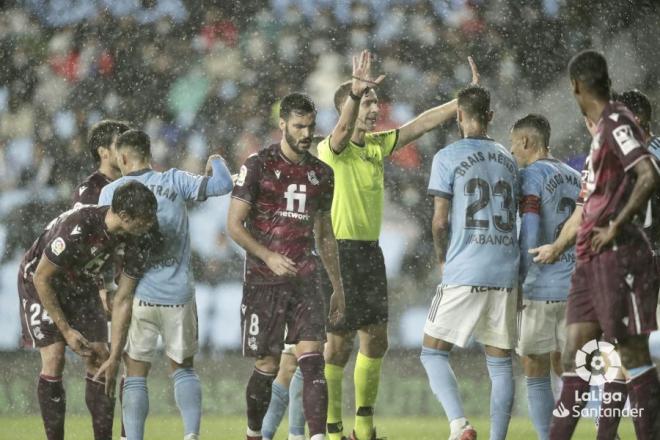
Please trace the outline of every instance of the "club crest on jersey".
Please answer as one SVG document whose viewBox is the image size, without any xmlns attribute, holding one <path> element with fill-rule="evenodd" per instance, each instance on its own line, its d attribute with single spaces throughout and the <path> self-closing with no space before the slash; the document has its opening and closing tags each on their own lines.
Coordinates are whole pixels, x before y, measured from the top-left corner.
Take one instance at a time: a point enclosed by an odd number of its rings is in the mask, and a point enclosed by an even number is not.
<svg viewBox="0 0 660 440">
<path fill-rule="evenodd" d="M 247 175 L 247 167 L 243 164 L 240 169 L 240 170 L 236 183 L 237 186 L 243 186 L 245 182 L 245 179 Z"/>
<path fill-rule="evenodd" d="M 58 256 L 66 249 L 66 245 L 64 240 L 60 237 L 57 237 L 51 244 L 51 251 L 52 251 L 54 255 Z"/>
<path fill-rule="evenodd" d="M 314 170 L 310 170 L 307 174 L 309 182 L 313 185 L 319 185 L 319 179 L 318 179 Z"/>
<path fill-rule="evenodd" d="M 281 171 L 279 170 L 275 170 L 274 173 L 277 179 L 279 179 L 281 174 Z"/>
</svg>

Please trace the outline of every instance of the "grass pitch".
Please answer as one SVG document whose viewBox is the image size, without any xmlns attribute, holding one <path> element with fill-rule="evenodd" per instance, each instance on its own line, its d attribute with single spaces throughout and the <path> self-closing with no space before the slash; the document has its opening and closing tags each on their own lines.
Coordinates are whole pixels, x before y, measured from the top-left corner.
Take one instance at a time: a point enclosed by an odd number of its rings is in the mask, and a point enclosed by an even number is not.
<svg viewBox="0 0 660 440">
<path fill-rule="evenodd" d="M 376 418 L 380 435 L 387 436 L 388 440 L 445 440 L 448 436 L 448 425 L 444 417 L 416 417 L 400 418 L 386 417 Z M 245 420 L 241 417 L 216 417 L 206 414 L 202 421 L 202 439 L 227 440 L 240 440 L 245 438 Z M 19 416 L 17 417 L 0 417 L 0 439 L 43 440 L 44 434 L 41 419 L 37 416 Z M 145 438 L 161 440 L 180 440 L 183 436 L 181 419 L 175 415 L 170 416 L 154 415 L 147 419 Z M 65 436 L 67 440 L 88 440 L 93 438 L 89 416 L 79 415 L 67 416 Z M 507 439 L 534 440 L 536 436 L 530 420 L 522 417 L 516 417 L 512 419 Z M 589 418 L 581 421 L 573 439 L 578 440 L 594 439 L 596 432 L 593 422 Z M 489 420 L 482 418 L 470 420 L 476 428 L 480 439 L 488 438 Z M 632 424 L 628 418 L 621 422 L 619 433 L 622 439 L 630 439 L 635 438 Z M 286 427 L 284 422 L 275 439 L 286 439 Z M 119 420 L 116 418 L 114 438 L 119 438 Z M 351 420 L 345 420 L 345 426 L 352 426 Z"/>
</svg>

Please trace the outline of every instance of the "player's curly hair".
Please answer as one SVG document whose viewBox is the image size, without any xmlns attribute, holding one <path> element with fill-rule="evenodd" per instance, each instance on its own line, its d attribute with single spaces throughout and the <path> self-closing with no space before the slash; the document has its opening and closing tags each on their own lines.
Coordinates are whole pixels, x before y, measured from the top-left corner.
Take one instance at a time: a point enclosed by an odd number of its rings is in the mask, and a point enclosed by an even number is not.
<svg viewBox="0 0 660 440">
<path fill-rule="evenodd" d="M 294 113 L 302 115 L 306 115 L 310 113 L 316 113 L 316 108 L 314 103 L 308 95 L 302 93 L 294 92 L 284 97 L 280 104 L 280 119 L 288 120 L 291 114 Z"/>
<path fill-rule="evenodd" d="M 92 126 L 88 133 L 87 144 L 91 155 L 97 165 L 100 163 L 100 156 L 98 152 L 98 147 L 109 148 L 115 138 L 130 129 L 128 123 L 121 121 L 107 119 L 98 122 Z"/>
<path fill-rule="evenodd" d="M 568 67 L 569 75 L 571 80 L 581 82 L 586 88 L 586 89 L 600 98 L 607 99 L 611 98 L 611 80 L 609 75 L 607 62 L 603 54 L 594 50 L 584 50 L 575 55 L 570 61 Z"/>
</svg>

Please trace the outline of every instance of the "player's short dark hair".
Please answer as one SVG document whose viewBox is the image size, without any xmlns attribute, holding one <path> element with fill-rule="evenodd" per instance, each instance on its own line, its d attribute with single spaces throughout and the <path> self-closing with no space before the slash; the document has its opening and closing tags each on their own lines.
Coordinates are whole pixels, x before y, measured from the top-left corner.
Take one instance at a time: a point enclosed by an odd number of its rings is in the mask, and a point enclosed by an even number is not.
<svg viewBox="0 0 660 440">
<path fill-rule="evenodd" d="M 118 137 L 116 141 L 116 149 L 128 148 L 130 149 L 144 159 L 151 159 L 150 138 L 144 131 L 134 129 L 125 132 Z"/>
<path fill-rule="evenodd" d="M 614 99 L 622 103 L 639 119 L 640 125 L 645 131 L 649 131 L 650 123 L 652 119 L 652 106 L 650 101 L 646 95 L 637 89 L 633 89 L 622 93 L 615 96 Z"/>
<path fill-rule="evenodd" d="M 611 82 L 605 57 L 600 52 L 593 50 L 585 50 L 575 55 L 570 61 L 568 67 L 570 79 L 581 82 L 590 92 L 601 98 L 609 99 L 611 94 Z"/>
<path fill-rule="evenodd" d="M 352 85 L 352 81 L 349 80 L 341 84 L 336 90 L 334 96 L 334 105 L 337 112 L 341 115 L 341 110 L 343 105 L 350 93 Z"/>
<path fill-rule="evenodd" d="M 92 126 L 88 133 L 87 144 L 92 157 L 97 164 L 100 163 L 100 157 L 98 151 L 98 147 L 110 148 L 111 145 L 115 137 L 129 130 L 130 126 L 126 122 L 107 119 L 98 122 Z"/>
<path fill-rule="evenodd" d="M 281 101 L 280 106 L 280 119 L 288 120 L 291 114 L 294 113 L 301 115 L 306 115 L 310 113 L 316 113 L 316 108 L 314 103 L 308 95 L 296 92 L 286 95 Z"/>
<path fill-rule="evenodd" d="M 487 123 L 490 110 L 490 93 L 483 87 L 476 85 L 470 85 L 460 90 L 457 95 L 458 105 L 467 115 L 483 124 Z"/>
<path fill-rule="evenodd" d="M 112 210 L 116 213 L 125 212 L 127 216 L 133 219 L 156 220 L 157 202 L 155 195 L 143 184 L 135 180 L 129 180 L 128 182 L 118 186 L 113 195 L 111 206 Z"/>
<path fill-rule="evenodd" d="M 513 130 L 526 129 L 530 129 L 536 131 L 542 140 L 543 144 L 543 147 L 548 148 L 551 134 L 551 127 L 549 121 L 545 116 L 538 114 L 529 114 L 515 122 L 513 126 Z"/>
</svg>

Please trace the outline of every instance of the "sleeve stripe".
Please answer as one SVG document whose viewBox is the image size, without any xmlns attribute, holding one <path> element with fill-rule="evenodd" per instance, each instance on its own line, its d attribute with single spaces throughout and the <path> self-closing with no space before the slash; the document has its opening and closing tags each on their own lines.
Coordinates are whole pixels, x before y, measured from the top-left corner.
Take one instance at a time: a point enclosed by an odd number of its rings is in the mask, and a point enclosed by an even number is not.
<svg viewBox="0 0 660 440">
<path fill-rule="evenodd" d="M 630 170 L 639 162 L 644 159 L 648 159 L 652 161 L 652 163 L 654 162 L 651 158 L 649 153 L 645 153 L 630 163 L 625 167 L 624 166 L 624 171 L 628 172 Z"/>
<path fill-rule="evenodd" d="M 400 130 L 398 127 L 395 131 L 395 138 L 391 152 L 392 151 L 393 151 L 398 147 L 400 147 L 397 145 L 399 138 Z"/>
<path fill-rule="evenodd" d="M 432 189 L 428 189 L 427 193 L 434 196 L 444 198 L 450 200 L 453 198 L 453 194 L 452 194 L 438 190 Z"/>
<path fill-rule="evenodd" d="M 250 201 L 244 199 L 235 195 L 232 195 L 231 198 L 239 200 L 246 203 L 250 205 L 252 205 L 254 204 Z"/>
<path fill-rule="evenodd" d="M 539 214 L 541 206 L 541 200 L 538 196 L 532 195 L 526 195 L 522 197 L 520 203 L 520 207 L 519 207 L 521 214 L 528 213 Z"/>
</svg>

